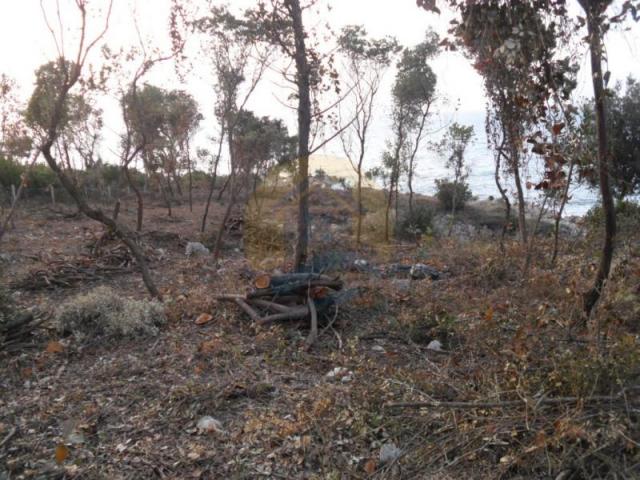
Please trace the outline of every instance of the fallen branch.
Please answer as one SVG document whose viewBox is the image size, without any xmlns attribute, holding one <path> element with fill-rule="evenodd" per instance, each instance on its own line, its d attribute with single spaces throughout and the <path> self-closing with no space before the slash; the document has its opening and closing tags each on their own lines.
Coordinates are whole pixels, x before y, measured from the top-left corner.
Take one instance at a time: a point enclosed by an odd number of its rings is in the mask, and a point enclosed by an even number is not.
<svg viewBox="0 0 640 480">
<path fill-rule="evenodd" d="M 261 318 L 258 313 L 249 306 L 243 299 L 239 298 L 235 298 L 234 300 L 237 305 L 241 307 L 243 311 L 249 315 L 253 321 L 257 323 L 261 321 Z"/>
<path fill-rule="evenodd" d="M 306 318 L 309 314 L 309 306 L 302 306 L 298 307 L 292 307 L 289 312 L 270 315 L 260 319 L 256 322 L 260 325 L 264 325 L 281 321 L 292 320 L 300 320 Z"/>
<path fill-rule="evenodd" d="M 314 302 L 309 291 L 308 300 L 308 305 L 311 317 L 311 330 L 308 337 L 306 341 L 306 346 L 308 350 L 317 340 L 318 338 L 318 317 L 316 307 Z"/>
<path fill-rule="evenodd" d="M 397 403 L 386 404 L 385 408 L 390 409 L 409 409 L 432 408 L 471 409 L 480 408 L 487 409 L 516 407 L 529 405 L 533 406 L 548 405 L 560 405 L 581 403 L 588 404 L 614 402 L 625 402 L 627 405 L 636 404 L 640 405 L 640 399 L 636 399 L 635 403 L 626 398 L 626 394 L 632 390 L 637 390 L 640 386 L 634 386 L 623 390 L 615 395 L 608 396 L 600 395 L 596 395 L 589 397 L 542 397 L 538 399 L 523 399 L 507 401 L 481 402 L 447 401 L 441 401 L 435 400 L 419 402 Z"/>
<path fill-rule="evenodd" d="M 4 437 L 2 441 L 0 441 L 0 448 L 4 447 L 4 445 L 8 443 L 13 437 L 17 432 L 17 427 L 13 427 L 9 433 Z"/>
<path fill-rule="evenodd" d="M 280 313 L 286 313 L 290 311 L 293 307 L 283 305 L 275 302 L 259 299 L 253 299 L 249 300 L 250 304 L 261 308 L 270 309 Z"/>
</svg>

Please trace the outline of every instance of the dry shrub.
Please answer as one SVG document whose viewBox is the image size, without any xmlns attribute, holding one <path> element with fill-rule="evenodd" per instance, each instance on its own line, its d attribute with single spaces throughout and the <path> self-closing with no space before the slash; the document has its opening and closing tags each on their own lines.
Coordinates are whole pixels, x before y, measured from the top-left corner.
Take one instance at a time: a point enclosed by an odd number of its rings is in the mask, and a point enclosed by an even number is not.
<svg viewBox="0 0 640 480">
<path fill-rule="evenodd" d="M 55 316 L 59 331 L 66 334 L 70 333 L 80 339 L 103 336 L 118 338 L 119 337 L 157 335 L 159 326 L 167 322 L 163 305 L 155 301 L 141 300 L 134 300 L 125 298 L 108 287 L 102 286 L 96 288 L 89 292 L 75 297 L 58 308 Z"/>
</svg>

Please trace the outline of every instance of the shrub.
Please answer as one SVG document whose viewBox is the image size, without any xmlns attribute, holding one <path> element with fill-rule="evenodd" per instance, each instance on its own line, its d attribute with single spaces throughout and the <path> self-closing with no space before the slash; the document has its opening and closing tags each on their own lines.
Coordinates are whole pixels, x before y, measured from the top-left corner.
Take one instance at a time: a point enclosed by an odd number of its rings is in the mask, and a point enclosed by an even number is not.
<svg viewBox="0 0 640 480">
<path fill-rule="evenodd" d="M 31 189 L 38 190 L 42 190 L 47 189 L 50 185 L 59 186 L 56 174 L 52 171 L 48 165 L 38 164 L 32 167 L 28 174 L 28 185 Z"/>
<path fill-rule="evenodd" d="M 459 183 L 450 181 L 446 179 L 438 179 L 435 181 L 436 185 L 436 196 L 442 208 L 448 211 L 453 210 L 454 196 L 455 194 L 455 200 L 456 210 L 462 210 L 467 202 L 472 199 L 472 193 L 467 183 L 465 182 Z"/>
<path fill-rule="evenodd" d="M 99 174 L 106 185 L 115 185 L 119 183 L 121 178 L 122 170 L 119 165 L 105 164 L 98 167 Z M 130 172 L 132 177 L 134 177 L 134 171 Z"/>
<path fill-rule="evenodd" d="M 96 288 L 88 293 L 75 297 L 58 308 L 56 312 L 56 321 L 60 332 L 64 334 L 72 334 L 81 340 L 87 337 L 97 337 L 101 336 L 118 337 L 154 335 L 158 334 L 158 326 L 166 323 L 166 319 L 163 306 L 158 302 L 144 300 L 140 301 L 125 298 L 108 287 L 101 286 Z"/>
<path fill-rule="evenodd" d="M 434 210 L 429 204 L 423 203 L 419 203 L 414 207 L 413 212 L 407 211 L 406 215 L 402 219 L 399 226 L 399 235 L 403 238 L 416 239 L 423 235 L 431 233 L 432 227 L 432 223 L 434 216 Z"/>
<path fill-rule="evenodd" d="M 10 188 L 11 185 L 19 186 L 21 182 L 21 175 L 24 171 L 24 167 L 20 164 L 12 160 L 0 157 L 0 183 L 4 187 Z"/>
<path fill-rule="evenodd" d="M 634 234 L 640 223 L 640 204 L 629 200 L 623 200 L 616 203 L 615 209 L 616 213 L 617 226 L 619 233 L 623 234 L 627 233 Z M 604 227 L 605 221 L 604 213 L 601 205 L 596 205 L 587 212 L 584 218 L 587 226 L 592 232 L 599 231 Z"/>
</svg>

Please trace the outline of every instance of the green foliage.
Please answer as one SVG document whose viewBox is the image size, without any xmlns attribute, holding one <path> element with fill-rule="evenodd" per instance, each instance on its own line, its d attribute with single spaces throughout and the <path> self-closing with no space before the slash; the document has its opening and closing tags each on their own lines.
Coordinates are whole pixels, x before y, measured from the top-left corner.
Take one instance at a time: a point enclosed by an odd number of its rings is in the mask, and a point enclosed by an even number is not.
<svg viewBox="0 0 640 480">
<path fill-rule="evenodd" d="M 609 170 L 611 183 L 616 195 L 620 199 L 640 191 L 640 82 L 630 77 L 626 81 L 624 91 L 620 83 L 610 91 L 606 101 L 607 129 L 610 150 L 611 166 Z M 582 121 L 580 127 L 581 139 L 585 146 L 581 164 L 583 176 L 591 186 L 596 187 L 598 183 L 597 166 L 597 145 L 596 124 L 593 100 L 589 100 L 582 106 Z"/>
<path fill-rule="evenodd" d="M 640 226 L 640 204 L 636 202 L 627 200 L 617 201 L 615 207 L 617 227 L 620 234 L 635 234 Z M 585 215 L 584 220 L 590 231 L 594 233 L 600 233 L 604 227 L 605 221 L 604 213 L 601 205 L 595 205 Z"/>
<path fill-rule="evenodd" d="M 106 185 L 115 185 L 119 183 L 122 174 L 122 170 L 119 166 L 110 164 L 99 165 L 99 174 Z M 133 172 L 129 173 L 133 176 Z"/>
<path fill-rule="evenodd" d="M 234 133 L 234 154 L 245 167 L 259 166 L 264 170 L 273 164 L 284 164 L 296 158 L 297 148 L 297 138 L 289 136 L 287 129 L 281 119 L 273 119 L 267 116 L 257 117 L 252 111 L 242 110 L 237 115 Z"/>
<path fill-rule="evenodd" d="M 0 183 L 3 187 L 10 188 L 11 185 L 19 186 L 21 182 L 21 176 L 24 171 L 24 167 L 17 162 L 0 156 Z"/>
<path fill-rule="evenodd" d="M 51 185 L 58 186 L 59 184 L 56 174 L 52 171 L 48 165 L 42 164 L 36 164 L 28 173 L 28 187 L 35 190 L 43 190 L 47 188 Z"/>
<path fill-rule="evenodd" d="M 155 301 L 126 299 L 108 287 L 101 286 L 85 294 L 80 295 L 63 304 L 57 309 L 55 317 L 59 331 L 63 334 L 72 334 L 80 340 L 104 336 L 116 338 L 135 336 L 158 335 L 158 326 L 165 324 L 166 320 L 163 305 Z"/>
<path fill-rule="evenodd" d="M 400 48 L 396 39 L 392 37 L 388 37 L 380 39 L 369 39 L 366 30 L 361 25 L 348 25 L 343 28 L 338 40 L 338 44 L 341 50 L 350 60 L 355 65 L 364 66 L 367 62 L 381 66 L 388 66 L 391 62 L 393 55 L 398 52 Z"/>
<path fill-rule="evenodd" d="M 405 216 L 401 219 L 398 233 L 401 238 L 411 239 L 413 240 L 431 232 L 433 218 L 435 213 L 433 207 L 427 203 L 417 203 L 412 212 L 407 211 Z"/>
<path fill-rule="evenodd" d="M 84 104 L 81 96 L 67 95 L 67 101 L 61 106 L 60 111 L 56 112 L 57 105 L 60 93 L 76 66 L 71 62 L 61 59 L 62 60 L 49 62 L 39 67 L 36 73 L 36 86 L 29 101 L 25 114 L 25 119 L 30 126 L 38 130 L 47 131 L 56 120 L 54 115 L 59 114 L 59 130 L 64 129 L 73 118 L 78 116 L 77 107 L 74 114 L 74 105 L 78 106 Z"/>
<path fill-rule="evenodd" d="M 448 211 L 455 209 L 460 210 L 464 209 L 466 202 L 472 199 L 472 193 L 467 182 L 453 182 L 446 179 L 438 179 L 435 181 L 436 185 L 436 196 L 442 208 Z"/>
<path fill-rule="evenodd" d="M 392 92 L 397 116 L 401 112 L 407 116 L 407 121 L 416 119 L 424 105 L 433 102 L 437 78 L 427 61 L 434 57 L 438 50 L 438 35 L 429 30 L 424 41 L 413 48 L 405 49 L 397 66 L 398 70 Z"/>
</svg>

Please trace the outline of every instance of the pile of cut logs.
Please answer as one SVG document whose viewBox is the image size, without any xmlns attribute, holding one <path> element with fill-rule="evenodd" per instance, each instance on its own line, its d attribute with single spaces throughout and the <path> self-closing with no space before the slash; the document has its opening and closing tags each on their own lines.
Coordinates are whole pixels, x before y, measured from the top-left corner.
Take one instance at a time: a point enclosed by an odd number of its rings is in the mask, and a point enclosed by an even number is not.
<svg viewBox="0 0 640 480">
<path fill-rule="evenodd" d="M 318 316 L 325 313 L 333 306 L 338 303 L 344 284 L 339 278 L 332 278 L 325 275 L 305 273 L 275 275 L 259 275 L 254 281 L 253 290 L 245 295 L 233 294 L 221 294 L 216 296 L 217 300 L 234 302 L 251 318 L 255 325 L 266 325 L 281 321 L 310 319 L 312 329 L 306 344 L 311 345 L 316 341 L 318 334 Z"/>
</svg>

